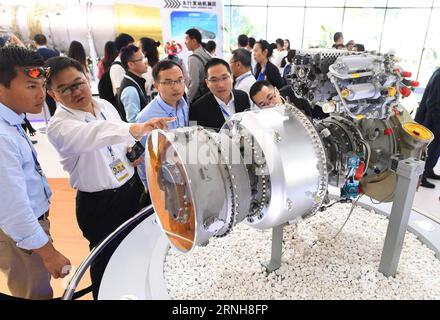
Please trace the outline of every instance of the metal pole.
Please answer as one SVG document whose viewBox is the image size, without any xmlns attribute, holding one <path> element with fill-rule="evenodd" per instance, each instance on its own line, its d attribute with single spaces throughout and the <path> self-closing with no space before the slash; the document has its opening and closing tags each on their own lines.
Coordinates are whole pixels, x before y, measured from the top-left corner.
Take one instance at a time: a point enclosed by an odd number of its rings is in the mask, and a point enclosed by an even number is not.
<svg viewBox="0 0 440 320">
<path fill-rule="evenodd" d="M 77 287 L 85 272 L 98 255 L 117 235 L 123 231 L 129 226 L 136 221 L 153 212 L 154 210 L 153 206 L 151 205 L 144 208 L 134 216 L 122 224 L 114 231 L 110 234 L 95 247 L 92 249 L 85 259 L 81 264 L 71 279 L 62 296 L 61 300 L 71 300 L 74 293 Z"/>
<path fill-rule="evenodd" d="M 396 172 L 397 176 L 397 184 L 390 216 L 379 268 L 379 271 L 386 276 L 393 276 L 396 274 L 401 252 L 413 202 L 419 177 L 423 172 L 424 166 L 424 162 L 413 158 L 399 161 Z"/>
<path fill-rule="evenodd" d="M 275 227 L 272 229 L 272 241 L 271 256 L 271 260 L 262 265 L 266 266 L 265 267 L 267 272 L 269 273 L 274 271 L 280 268 L 281 264 L 282 249 L 283 231 L 284 225 L 280 225 Z"/>
</svg>

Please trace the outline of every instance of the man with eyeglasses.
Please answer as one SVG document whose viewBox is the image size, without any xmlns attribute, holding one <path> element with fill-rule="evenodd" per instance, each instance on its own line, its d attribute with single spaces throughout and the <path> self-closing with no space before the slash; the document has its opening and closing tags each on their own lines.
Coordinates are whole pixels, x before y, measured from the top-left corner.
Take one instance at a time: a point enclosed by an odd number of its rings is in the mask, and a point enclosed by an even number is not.
<svg viewBox="0 0 440 320">
<path fill-rule="evenodd" d="M 309 104 L 306 100 L 302 99 L 298 99 L 294 94 L 291 86 L 287 86 L 283 87 L 280 91 L 275 87 L 267 80 L 259 80 L 254 83 L 250 89 L 250 97 L 257 107 L 262 108 L 268 108 L 272 107 L 288 102 L 294 105 L 299 109 L 307 116 L 311 118 L 313 117 L 313 114 Z"/>
<path fill-rule="evenodd" d="M 122 66 L 125 68 L 126 72 L 119 88 L 117 98 L 120 109 L 118 109 L 124 112 L 120 117 L 128 122 L 134 123 L 138 114 L 149 102 L 146 94 L 145 85 L 146 80 L 142 76 L 142 74 L 146 73 L 148 68 L 145 57 L 140 48 L 134 45 L 129 45 L 129 46 L 122 48 L 120 55 Z"/>
<path fill-rule="evenodd" d="M 167 129 L 167 122 L 175 118 L 151 119 L 144 123 L 136 123 L 132 124 L 123 122 L 115 109 L 108 101 L 92 97 L 91 89 L 81 65 L 75 60 L 65 57 L 56 57 L 48 60 L 46 66 L 51 69 L 47 81 L 48 93 L 59 103 L 59 107 L 49 123 L 48 130 L 48 138 L 60 155 L 63 167 L 70 175 L 69 182 L 73 188 L 78 190 L 76 198 L 76 213 L 78 224 L 89 244 L 90 250 L 124 222 L 136 214 L 141 208 L 140 198 L 144 190 L 141 182 L 134 169 L 139 162 L 130 163 L 126 155 L 128 147 L 155 128 Z M 131 229 L 129 228 L 112 241 L 92 264 L 90 272 L 93 288 L 93 297 L 97 298 L 100 281 L 108 261 L 120 242 Z"/>
<path fill-rule="evenodd" d="M 45 99 L 45 72 L 43 58 L 38 53 L 19 47 L 5 47 L 0 50 L 0 192 L 1 196 L 0 207 L 0 271 L 6 275 L 8 288 L 12 294 L 17 297 L 30 299 L 52 299 L 53 291 L 50 285 L 50 276 L 57 278 L 67 276 L 70 262 L 66 257 L 54 248 L 50 234 L 50 226 L 48 218 L 51 194 L 51 190 L 37 158 L 37 154 L 21 126 L 24 113 L 41 113 Z"/>
<path fill-rule="evenodd" d="M 230 66 L 226 61 L 218 58 L 213 58 L 206 64 L 205 69 L 206 78 L 205 80 L 210 92 L 205 94 L 190 106 L 189 121 L 196 121 L 198 126 L 199 125 L 216 129 L 220 129 L 223 125 L 234 113 L 238 113 L 250 108 L 249 98 L 245 91 L 237 90 L 233 90 L 232 86 L 233 82 Z"/>
<path fill-rule="evenodd" d="M 145 122 L 152 118 L 174 117 L 176 121 L 168 122 L 168 129 L 175 129 L 189 125 L 189 109 L 186 101 L 183 96 L 185 92 L 185 81 L 183 71 L 181 65 L 171 60 L 166 59 L 157 63 L 153 69 L 152 73 L 154 81 L 154 86 L 158 93 L 156 97 L 139 113 L 137 122 Z M 138 167 L 138 173 L 146 189 L 148 188 L 144 161 Z M 146 139 L 144 138 L 140 141 L 145 145 Z"/>
<path fill-rule="evenodd" d="M 234 89 L 239 90 L 245 91 L 249 95 L 250 88 L 256 81 L 256 80 L 252 73 L 251 68 L 251 56 L 250 52 L 243 48 L 240 48 L 232 51 L 232 55 L 230 59 L 230 63 L 231 69 L 235 79 Z"/>
</svg>

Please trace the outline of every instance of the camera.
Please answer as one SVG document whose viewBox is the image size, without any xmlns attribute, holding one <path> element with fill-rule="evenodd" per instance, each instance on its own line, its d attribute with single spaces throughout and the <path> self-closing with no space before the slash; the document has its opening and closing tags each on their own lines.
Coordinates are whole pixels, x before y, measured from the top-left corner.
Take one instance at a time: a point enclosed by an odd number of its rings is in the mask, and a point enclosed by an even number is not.
<svg viewBox="0 0 440 320">
<path fill-rule="evenodd" d="M 127 152 L 126 155 L 127 159 L 131 162 L 133 162 L 137 159 L 144 153 L 145 149 L 141 142 L 138 141 L 132 146 L 131 151 Z"/>
</svg>

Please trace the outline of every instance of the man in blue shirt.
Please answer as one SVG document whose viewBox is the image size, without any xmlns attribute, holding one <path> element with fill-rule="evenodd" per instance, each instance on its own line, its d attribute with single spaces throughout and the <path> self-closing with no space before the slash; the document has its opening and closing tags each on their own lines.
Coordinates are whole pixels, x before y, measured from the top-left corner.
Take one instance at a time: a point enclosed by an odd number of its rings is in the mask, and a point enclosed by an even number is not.
<svg viewBox="0 0 440 320">
<path fill-rule="evenodd" d="M 185 86 L 182 68 L 179 64 L 171 60 L 162 60 L 154 67 L 152 73 L 154 81 L 154 86 L 159 94 L 138 114 L 137 122 L 142 123 L 147 121 L 152 118 L 171 117 L 175 117 L 177 120 L 167 123 L 170 130 L 189 125 L 189 108 L 183 96 L 185 92 Z M 138 167 L 138 173 L 146 189 L 148 189 L 144 161 Z M 146 137 L 140 141 L 145 145 Z"/>
<path fill-rule="evenodd" d="M 1 196 L 0 207 L 0 271 L 6 275 L 9 289 L 14 296 L 31 299 L 52 299 L 53 293 L 50 283 L 50 274 L 55 278 L 63 277 L 68 274 L 69 260 L 54 248 L 50 237 L 48 216 L 51 191 L 38 161 L 36 152 L 21 126 L 23 122 L 23 113 L 40 113 L 44 104 L 45 94 L 45 69 L 41 67 L 45 63 L 39 54 L 20 47 L 5 47 L 0 50 L 0 192 Z"/>
</svg>

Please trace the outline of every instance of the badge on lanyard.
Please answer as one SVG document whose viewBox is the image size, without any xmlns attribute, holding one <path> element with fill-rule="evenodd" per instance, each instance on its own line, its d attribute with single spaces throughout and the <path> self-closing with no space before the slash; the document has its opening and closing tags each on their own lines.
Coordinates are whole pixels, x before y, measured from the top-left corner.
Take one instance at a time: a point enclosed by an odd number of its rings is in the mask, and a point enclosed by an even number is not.
<svg viewBox="0 0 440 320">
<path fill-rule="evenodd" d="M 120 182 L 124 181 L 128 176 L 129 178 L 129 174 L 125 166 L 121 160 L 120 159 L 116 159 L 116 160 L 109 164 L 111 170 L 118 181 Z"/>
</svg>

